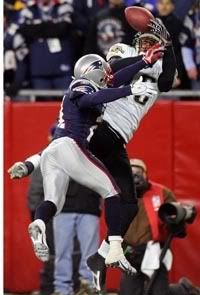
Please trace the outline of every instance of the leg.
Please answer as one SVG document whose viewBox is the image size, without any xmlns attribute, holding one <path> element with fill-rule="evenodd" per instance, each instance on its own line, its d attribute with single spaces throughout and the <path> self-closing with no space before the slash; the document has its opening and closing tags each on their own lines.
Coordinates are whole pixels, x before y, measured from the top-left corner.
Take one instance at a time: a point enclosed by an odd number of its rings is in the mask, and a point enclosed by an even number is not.
<svg viewBox="0 0 200 295">
<path fill-rule="evenodd" d="M 129 160 L 124 144 L 123 140 L 116 136 L 116 135 L 108 126 L 105 121 L 99 125 L 91 139 L 89 147 L 93 154 L 99 158 L 105 165 L 113 177 L 117 184 L 121 190 L 121 200 L 120 204 L 121 214 L 121 236 L 123 237 L 133 219 L 136 215 L 138 210 L 136 198 L 136 194 L 132 174 L 132 172 Z M 105 258 L 109 250 L 109 244 L 105 241 L 103 241 L 100 248 L 97 253 L 90 257 L 87 262 L 93 274 L 97 289 L 98 287 L 103 288 L 105 284 L 106 271 L 105 262 Z"/>
<path fill-rule="evenodd" d="M 73 246 L 75 231 L 75 224 L 76 214 L 70 213 L 60 213 L 59 215 L 55 216 L 54 221 L 55 248 L 55 263 L 54 280 L 54 284 L 55 292 L 60 292 L 65 295 L 73 294 L 73 282 L 72 278 L 73 272 L 72 260 L 73 250 Z"/>
<path fill-rule="evenodd" d="M 77 236 L 79 241 L 81 253 L 81 257 L 79 269 L 79 272 L 81 279 L 87 281 L 88 285 L 92 287 L 92 275 L 86 264 L 86 259 L 97 251 L 99 244 L 99 217 L 89 214 L 78 214 L 76 224 L 77 232 Z"/>
<path fill-rule="evenodd" d="M 63 170 L 73 179 L 83 185 L 95 191 L 105 199 L 105 217 L 108 228 L 109 234 L 110 245 L 110 249 L 106 257 L 106 264 L 112 266 L 118 267 L 122 269 L 127 272 L 135 272 L 135 269 L 129 264 L 124 255 L 121 245 L 122 240 L 120 234 L 120 202 L 117 188 L 112 178 L 106 169 L 99 160 L 92 156 L 93 155 L 86 150 L 83 150 L 75 141 L 69 138 L 60 138 L 54 143 L 60 145 L 58 157 L 61 158 L 58 160 L 63 162 Z M 66 161 L 64 156 L 66 155 L 67 153 L 69 156 Z"/>
<path fill-rule="evenodd" d="M 38 258 L 44 262 L 49 260 L 49 251 L 46 240 L 46 234 L 45 232 L 46 228 L 45 224 L 47 224 L 55 214 L 60 212 L 63 206 L 65 199 L 69 181 L 69 176 L 63 171 L 62 166 L 62 162 L 57 161 L 56 153 L 54 145 L 49 145 L 43 153 L 42 153 L 40 166 L 43 178 L 43 184 L 45 200 L 42 202 L 36 210 L 35 216 L 35 220 L 29 226 L 29 234 L 32 241 L 35 253 Z"/>
<path fill-rule="evenodd" d="M 128 156 L 124 144 L 123 139 L 118 136 L 111 130 L 106 122 L 102 122 L 95 131 L 90 141 L 89 147 L 93 154 L 99 158 L 104 164 L 111 174 L 121 191 L 121 236 L 123 237 L 127 230 L 134 217 L 136 216 L 138 208 L 137 207 L 136 193 L 132 175 L 132 172 Z"/>
<path fill-rule="evenodd" d="M 54 246 L 54 239 L 53 226 L 53 222 L 51 219 L 48 224 L 46 226 L 46 231 L 47 243 L 49 246 L 49 254 L 50 252 L 49 260 L 46 262 L 44 262 L 44 266 L 40 274 L 40 289 L 42 294 L 47 295 L 53 293 L 54 289 L 53 283 L 54 279 L 54 253 L 55 255 Z"/>
</svg>

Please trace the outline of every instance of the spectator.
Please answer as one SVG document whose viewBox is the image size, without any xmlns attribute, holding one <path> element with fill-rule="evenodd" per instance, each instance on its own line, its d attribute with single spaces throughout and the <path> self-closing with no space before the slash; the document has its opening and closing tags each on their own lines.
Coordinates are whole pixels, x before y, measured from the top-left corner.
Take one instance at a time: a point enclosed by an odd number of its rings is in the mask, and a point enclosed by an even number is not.
<svg viewBox="0 0 200 295">
<path fill-rule="evenodd" d="M 90 25 L 88 34 L 86 40 L 85 53 L 96 53 L 104 57 L 105 57 L 108 52 L 109 48 L 116 43 L 120 43 L 122 42 L 130 45 L 132 42 L 134 34 L 133 30 L 126 21 L 124 13 L 125 5 L 123 4 L 123 0 L 109 0 L 109 7 L 103 9 L 98 13 L 96 15 Z"/>
<path fill-rule="evenodd" d="M 90 23 L 92 19 L 99 11 L 108 6 L 108 0 L 81 0 L 83 1 L 78 0 L 74 0 L 74 8 L 73 29 L 74 46 L 75 52 L 75 60 L 76 60 L 82 56 L 84 51 L 84 46 L 86 38 L 88 34 L 88 31 Z"/>
<path fill-rule="evenodd" d="M 74 261 L 73 257 L 74 253 L 74 246 L 75 236 L 77 236 L 79 242 L 81 255 L 78 270 L 78 274 L 80 282 L 80 293 L 86 290 L 91 293 L 93 292 L 92 275 L 87 267 L 86 262 L 87 257 L 97 251 L 99 244 L 99 218 L 101 210 L 100 196 L 88 189 L 72 181 L 71 181 L 68 190 L 66 200 L 61 213 L 47 224 L 47 240 L 50 251 L 50 257 L 49 261 L 45 262 L 40 277 L 40 295 L 48 295 L 53 294 L 57 295 L 74 294 L 75 282 L 74 276 L 75 268 L 73 267 Z M 28 205 L 32 221 L 34 217 L 36 208 L 44 198 L 43 182 L 40 168 L 38 167 L 31 176 L 28 194 Z M 56 126 L 51 127 L 48 140 L 51 141 Z"/>
<path fill-rule="evenodd" d="M 154 262 L 158 260 L 159 262 L 159 254 L 166 240 L 167 234 L 167 230 L 166 226 L 158 217 L 157 212 L 162 204 L 175 201 L 175 196 L 168 188 L 158 183 L 153 182 L 148 179 L 147 165 L 141 159 L 131 159 L 130 162 L 132 167 L 133 177 L 136 186 L 136 190 L 139 200 L 139 210 L 137 215 L 130 225 L 128 230 L 124 238 L 125 242 L 128 246 L 126 250 L 129 261 L 135 266 L 138 271 L 137 276 L 132 276 L 124 274 L 121 281 L 120 291 L 120 295 L 133 295 L 131 294 L 137 295 L 146 294 L 145 289 L 154 270 L 155 272 L 154 266 L 146 268 L 144 257 L 147 257 L 148 250 L 151 246 L 156 247 L 158 252 L 154 252 Z M 161 295 L 169 294 L 168 286 L 168 272 L 170 269 L 172 262 L 172 257 L 169 251 L 167 252 L 165 258 L 160 267 L 156 277 L 152 288 L 148 294 L 155 295 L 163 294 Z M 176 235 L 180 237 L 185 237 L 185 226 L 181 226 L 176 229 Z M 171 294 L 184 295 L 188 295 L 193 293 L 184 293 L 180 292 L 185 287 L 177 285 L 176 286 L 180 293 L 169 293 Z"/>
<path fill-rule="evenodd" d="M 197 0 L 175 0 L 175 13 L 182 21 L 186 15 L 191 8 L 192 4 Z"/>
<path fill-rule="evenodd" d="M 14 44 L 14 38 L 17 33 L 21 35 L 23 39 L 22 45 L 26 47 L 29 52 L 28 57 L 26 53 L 27 60 L 26 64 L 30 72 L 31 87 L 34 89 L 65 89 L 69 84 L 71 80 L 73 61 L 73 52 L 71 36 L 71 28 L 73 8 L 72 2 L 67 0 L 63 1 L 45 0 L 40 0 L 38 1 L 29 1 L 27 4 L 27 8 L 23 9 L 20 14 L 19 20 L 16 24 L 9 28 L 5 41 L 5 45 L 8 46 L 9 40 L 13 46 Z M 24 56 L 21 61 L 22 62 L 26 61 Z"/>
<path fill-rule="evenodd" d="M 79 267 L 79 274 L 81 291 L 83 292 L 85 288 L 92 293 L 93 291 L 92 275 L 86 264 L 86 259 L 91 255 L 97 251 L 99 244 L 99 228 L 100 204 L 100 196 L 88 189 L 72 181 L 71 180 L 67 195 L 67 200 L 64 205 L 62 212 L 54 218 L 55 253 L 55 264 L 54 283 L 55 291 L 54 295 L 66 295 L 73 294 L 74 292 L 73 274 L 72 261 L 74 245 L 74 237 L 77 235 L 80 247 L 81 255 Z"/>
<path fill-rule="evenodd" d="M 11 89 L 11 85 L 13 85 L 15 78 L 17 66 L 17 58 L 15 49 L 11 46 L 6 48 L 4 48 L 4 90 L 6 91 L 6 95 L 8 91 L 9 93 L 8 89 Z M 19 15 L 20 11 L 26 6 L 20 1 L 19 1 L 8 0 L 4 1 L 4 34 L 6 35 L 7 31 L 9 27 L 13 22 L 17 22 Z M 14 90 L 13 86 L 12 89 Z"/>
<path fill-rule="evenodd" d="M 146 163 L 139 159 L 131 159 L 130 161 L 132 168 L 134 183 L 135 181 L 137 195 L 139 199 L 139 210 L 137 215 L 131 224 L 124 238 L 125 242 L 129 245 L 129 252 L 134 252 L 128 255 L 131 263 L 137 264 L 137 269 L 140 270 L 141 264 L 146 248 L 148 241 L 157 240 L 161 241 L 162 225 L 160 224 L 156 213 L 163 202 L 168 202 L 176 200 L 173 193 L 163 186 L 148 179 Z M 143 294 L 145 281 L 148 279 L 142 272 L 135 278 L 123 275 L 120 288 L 120 295 L 127 295 L 132 294 L 134 289 L 135 295 Z M 163 265 L 154 286 L 154 294 L 158 295 L 160 294 L 165 295 L 164 291 L 168 283 L 167 276 L 167 270 Z"/>
<path fill-rule="evenodd" d="M 194 90 L 200 90 L 200 8 L 199 1 L 196 1 L 195 5 L 193 7 L 186 16 L 184 20 L 184 25 L 187 29 L 187 33 L 183 32 L 180 37 L 180 39 L 182 46 L 182 50 L 181 50 L 185 67 L 187 71 L 187 74 L 191 82 L 191 88 Z"/>
<path fill-rule="evenodd" d="M 187 76 L 181 53 L 181 45 L 179 39 L 180 32 L 183 31 L 183 25 L 182 23 L 174 13 L 175 6 L 174 1 L 175 0 L 157 0 L 157 17 L 159 17 L 162 21 L 170 34 L 173 45 L 177 63 L 178 76 L 176 80 L 176 84 L 174 86 L 177 88 L 185 89 L 189 89 L 190 88 L 190 84 Z"/>
<path fill-rule="evenodd" d="M 19 14 L 22 9 L 25 8 L 25 3 L 23 1 L 19 0 L 4 0 L 4 15 L 7 15 L 8 21 L 10 23 L 19 21 L 18 20 Z"/>
</svg>

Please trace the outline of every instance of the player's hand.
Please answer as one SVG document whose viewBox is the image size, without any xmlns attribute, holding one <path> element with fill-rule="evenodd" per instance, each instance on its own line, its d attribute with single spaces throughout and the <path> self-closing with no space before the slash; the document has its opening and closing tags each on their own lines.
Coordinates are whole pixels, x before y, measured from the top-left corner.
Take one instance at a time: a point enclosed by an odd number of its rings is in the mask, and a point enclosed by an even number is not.
<svg viewBox="0 0 200 295">
<path fill-rule="evenodd" d="M 113 86 L 113 80 L 114 78 L 113 73 L 111 68 L 109 65 L 109 71 L 108 69 L 104 77 L 104 80 L 108 86 Z"/>
<path fill-rule="evenodd" d="M 149 26 L 151 30 L 151 32 L 158 36 L 161 40 L 164 46 L 168 46 L 172 44 L 171 38 L 169 33 L 166 28 L 161 19 L 157 18 L 151 20 Z"/>
<path fill-rule="evenodd" d="M 18 179 L 24 177 L 28 175 L 28 169 L 24 162 L 17 162 L 9 168 L 8 171 L 9 174 L 11 179 Z"/>
<path fill-rule="evenodd" d="M 146 63 L 148 65 L 152 65 L 158 60 L 163 57 L 165 49 L 164 50 L 164 46 L 160 46 L 162 45 L 160 43 L 156 43 L 156 44 L 151 47 L 151 48 L 146 51 L 143 57 L 143 59 Z"/>
</svg>

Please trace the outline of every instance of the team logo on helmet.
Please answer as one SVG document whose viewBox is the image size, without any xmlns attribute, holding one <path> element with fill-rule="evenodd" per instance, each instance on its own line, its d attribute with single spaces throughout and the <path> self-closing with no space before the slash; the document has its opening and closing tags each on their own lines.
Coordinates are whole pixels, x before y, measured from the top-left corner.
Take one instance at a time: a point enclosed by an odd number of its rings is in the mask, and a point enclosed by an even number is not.
<svg viewBox="0 0 200 295">
<path fill-rule="evenodd" d="M 102 65 L 103 66 L 101 61 L 100 60 L 96 60 L 98 61 L 95 61 L 92 63 L 84 70 L 83 74 L 86 74 L 92 70 L 101 69 L 102 69 Z"/>
</svg>

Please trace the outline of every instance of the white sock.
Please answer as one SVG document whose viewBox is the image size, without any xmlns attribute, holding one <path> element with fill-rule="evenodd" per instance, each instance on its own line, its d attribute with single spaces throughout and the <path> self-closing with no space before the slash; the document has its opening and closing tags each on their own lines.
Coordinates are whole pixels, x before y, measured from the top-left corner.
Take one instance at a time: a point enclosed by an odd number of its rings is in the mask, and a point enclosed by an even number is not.
<svg viewBox="0 0 200 295">
<path fill-rule="evenodd" d="M 103 258 L 107 258 L 106 257 L 109 251 L 110 247 L 109 243 L 104 240 L 103 240 L 98 250 L 98 252 Z"/>
<path fill-rule="evenodd" d="M 118 241 L 122 242 L 123 240 L 121 236 L 109 236 L 108 239 L 110 241 Z"/>
</svg>

